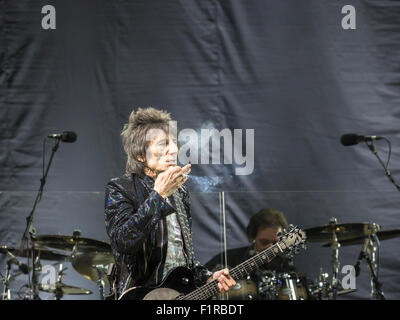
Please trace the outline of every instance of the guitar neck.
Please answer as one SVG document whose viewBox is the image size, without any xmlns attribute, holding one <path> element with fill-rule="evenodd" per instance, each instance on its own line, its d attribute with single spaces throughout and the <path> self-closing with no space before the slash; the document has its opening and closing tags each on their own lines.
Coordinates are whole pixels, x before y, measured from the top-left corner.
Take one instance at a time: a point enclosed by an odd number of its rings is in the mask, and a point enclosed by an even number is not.
<svg viewBox="0 0 400 320">
<path fill-rule="evenodd" d="M 264 264 L 269 262 L 280 253 L 282 252 L 282 250 L 278 243 L 271 247 L 266 249 L 249 259 L 230 270 L 230 274 L 232 278 L 236 281 L 246 276 L 256 269 Z M 211 297 L 219 292 L 217 280 L 214 280 L 186 295 L 179 298 L 179 299 L 184 300 L 203 300 L 207 299 Z"/>
</svg>

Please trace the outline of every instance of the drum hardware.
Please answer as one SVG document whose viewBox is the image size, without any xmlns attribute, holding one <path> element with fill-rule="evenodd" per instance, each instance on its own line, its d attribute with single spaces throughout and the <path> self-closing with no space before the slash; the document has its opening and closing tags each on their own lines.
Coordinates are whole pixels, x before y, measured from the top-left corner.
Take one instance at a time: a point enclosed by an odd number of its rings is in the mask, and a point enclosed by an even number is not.
<svg viewBox="0 0 400 320">
<path fill-rule="evenodd" d="M 367 238 L 367 248 L 365 253 L 361 252 L 364 258 L 367 262 L 369 268 L 371 280 L 371 298 L 377 300 L 385 300 L 384 294 L 382 290 L 382 283 L 379 282 L 378 277 L 378 273 L 379 269 L 378 267 L 377 250 L 379 250 L 379 246 L 380 244 L 379 240 L 376 235 L 373 235 Z M 376 245 L 373 245 L 375 241 Z"/>
<path fill-rule="evenodd" d="M 335 234 L 339 243 L 343 245 L 343 242 L 350 241 L 356 238 L 364 238 L 379 231 L 381 228 L 378 224 L 374 223 L 353 223 L 339 224 L 335 223 Z M 332 225 L 330 222 L 329 224 L 306 229 L 304 230 L 306 233 L 308 242 L 322 242 L 329 243 L 325 246 L 331 246 L 333 239 Z"/>
<path fill-rule="evenodd" d="M 39 259 L 44 260 L 57 261 L 62 262 L 66 262 L 70 260 L 70 255 L 64 253 L 52 251 L 43 247 L 41 248 L 36 248 L 37 256 Z M 18 257 L 27 258 L 31 258 L 32 251 L 30 248 L 22 250 L 18 248 L 11 247 L 5 246 L 0 246 L 0 253 L 5 254 L 9 252 Z"/>
<path fill-rule="evenodd" d="M 328 283 L 329 274 L 327 273 L 323 273 L 321 267 L 321 271 L 320 274 L 318 278 L 318 287 L 319 291 L 318 294 L 320 298 L 320 299 L 325 298 L 329 298 L 329 294 L 331 291 L 331 287 L 329 281 Z"/>
<path fill-rule="evenodd" d="M 384 240 L 388 240 L 394 238 L 400 237 L 400 229 L 393 229 L 391 230 L 378 231 L 377 230 L 376 235 L 379 240 L 380 241 Z M 366 236 L 362 236 L 360 237 L 356 237 L 341 241 L 341 246 L 347 246 L 352 245 L 363 244 L 365 239 L 366 239 Z M 323 245 L 323 247 L 328 247 L 332 244 L 328 243 Z"/>
<path fill-rule="evenodd" d="M 68 252 L 72 252 L 72 254 L 76 254 L 84 252 L 110 252 L 112 247 L 106 242 L 82 237 L 77 235 L 75 230 L 75 235 L 71 236 L 59 235 L 38 235 L 36 238 L 36 244 L 37 248 L 54 249 L 60 250 Z"/>
<path fill-rule="evenodd" d="M 339 261 L 339 252 L 340 244 L 337 237 L 336 232 L 337 219 L 333 217 L 330 221 L 331 228 L 332 232 L 332 242 L 331 246 L 332 252 L 332 262 L 331 260 L 333 270 L 332 277 L 332 296 L 333 300 L 336 300 L 338 287 L 338 278 L 340 262 Z"/>
<path fill-rule="evenodd" d="M 44 248 L 49 248 L 67 251 L 71 251 L 70 260 L 74 269 L 84 277 L 89 280 L 96 282 L 97 286 L 98 286 L 101 299 L 104 299 L 104 286 L 110 287 L 109 280 L 107 274 L 108 266 L 112 263 L 114 263 L 114 258 L 109 244 L 105 242 L 97 240 L 81 237 L 81 231 L 75 229 L 72 236 L 58 235 L 41 235 L 37 237 L 37 243 Z"/>
<path fill-rule="evenodd" d="M 257 274 L 259 280 L 258 283 L 258 287 L 260 298 L 263 300 L 275 300 L 278 294 L 277 280 L 275 271 L 270 271 L 264 272 L 258 269 Z"/>
<path fill-rule="evenodd" d="M 321 270 L 315 285 L 305 285 L 301 283 L 300 278 L 296 273 L 276 273 L 264 274 L 256 281 L 249 277 L 237 282 L 236 286 L 229 291 L 228 299 L 247 300 L 261 299 L 270 300 L 283 300 L 316 299 L 320 300 L 335 299 L 341 295 L 350 293 L 357 290 L 343 290 L 337 278 L 339 266 L 339 248 L 344 245 L 353 245 L 367 242 L 362 259 L 366 259 L 371 275 L 371 295 L 373 299 L 384 299 L 383 293 L 381 289 L 382 284 L 378 280 L 378 259 L 379 239 L 383 240 L 400 237 L 400 230 L 396 229 L 384 231 L 380 231 L 380 226 L 374 223 L 356 223 L 338 224 L 337 219 L 331 218 L 330 224 L 305 230 L 311 242 L 328 242 L 324 247 L 329 246 L 332 250 L 332 281 L 328 281 L 329 275 Z M 55 284 L 38 284 L 37 276 L 41 271 L 40 259 L 71 262 L 75 270 L 87 279 L 96 282 L 99 289 L 100 297 L 104 299 L 104 287 L 110 287 L 110 281 L 107 275 L 107 271 L 114 261 L 109 243 L 82 237 L 80 230 L 75 230 L 72 236 L 52 235 L 37 235 L 34 239 L 34 245 L 22 250 L 5 246 L 0 246 L 0 253 L 10 252 L 20 257 L 32 258 L 32 246 L 34 246 L 35 252 L 34 271 L 31 267 L 28 272 L 32 272 L 32 284 L 25 296 L 28 299 L 37 299 L 38 295 L 34 290 L 49 292 L 53 294 L 57 300 L 68 294 L 91 294 L 89 290 L 64 284 L 61 278 L 65 270 L 62 270 Z M 23 272 L 11 274 L 11 268 L 7 268 L 5 276 L 1 276 L 3 284 L 3 299 L 11 299 L 9 283 Z M 289 255 L 290 262 L 292 257 Z"/>
<path fill-rule="evenodd" d="M 257 299 L 258 293 L 257 291 L 249 291 L 247 295 L 247 299 L 245 300 L 250 300 Z M 246 278 L 246 283 L 249 284 L 249 283 L 252 284 L 254 283 L 251 278 L 249 274 Z"/>
<path fill-rule="evenodd" d="M 297 298 L 294 285 L 295 285 L 288 274 L 284 274 L 280 280 L 280 282 L 284 282 L 286 284 L 286 288 L 282 289 L 282 283 L 280 283 L 281 290 L 282 290 L 284 295 L 288 296 L 288 300 L 297 300 Z"/>
<path fill-rule="evenodd" d="M 38 255 L 34 255 L 33 266 L 32 270 L 31 283 L 32 295 L 32 299 L 36 300 L 40 300 L 39 295 L 39 289 L 38 282 L 39 274 L 40 274 L 42 270 L 42 266 L 40 262 L 40 259 Z M 31 250 L 34 251 L 36 250 Z"/>
<path fill-rule="evenodd" d="M 328 273 L 324 273 L 322 268 L 320 268 L 320 272 L 317 279 L 310 288 L 310 293 L 314 300 L 327 300 L 331 298 L 332 298 L 332 288 L 331 284 L 328 279 L 329 279 L 329 275 Z"/>
<path fill-rule="evenodd" d="M 252 276 L 248 276 L 244 279 L 236 280 L 236 285 L 227 292 L 223 294 L 217 294 L 216 297 L 217 300 L 258 300 L 258 288 L 257 283 L 250 277 Z"/>
<path fill-rule="evenodd" d="M 5 246 L 0 246 L 0 253 L 7 254 L 11 257 L 7 264 L 6 274 L 3 280 L 4 285 L 2 299 L 11 299 L 11 295 L 9 287 L 11 282 L 19 276 L 23 274 L 28 274 L 32 272 L 30 276 L 30 285 L 24 296 L 24 299 L 39 299 L 38 292 L 38 277 L 42 269 L 41 260 L 39 259 L 58 261 L 70 261 L 70 256 L 63 254 L 54 252 L 43 248 L 35 251 L 35 260 L 33 263 L 33 268 L 19 262 L 15 256 L 21 257 L 29 259 L 32 255 L 32 248 L 22 249 Z M 10 273 L 12 263 L 18 265 L 19 271 L 13 274 Z M 58 264 L 58 262 L 54 264 L 52 265 Z"/>
<path fill-rule="evenodd" d="M 337 296 L 340 296 L 351 293 L 358 291 L 355 289 L 341 289 L 343 290 L 338 290 L 337 292 Z M 332 296 L 332 292 L 329 292 L 328 294 L 328 298 L 331 298 Z"/>
<path fill-rule="evenodd" d="M 355 266 L 356 272 L 356 276 L 358 276 L 360 271 L 359 267 L 362 260 L 365 259 L 367 263 L 370 272 L 371 282 L 371 299 L 385 299 L 384 294 L 382 290 L 382 284 L 378 280 L 379 262 L 377 258 L 377 252 L 379 249 L 380 244 L 380 240 L 386 240 L 398 237 L 400 236 L 400 230 L 397 229 L 381 231 L 380 226 L 375 224 L 371 224 L 370 232 L 364 236 L 359 236 L 347 239 L 342 241 L 340 245 L 346 246 L 359 244 L 363 244 L 359 257 Z M 332 245 L 328 243 L 323 245 L 323 247 L 327 247 Z"/>
<path fill-rule="evenodd" d="M 10 274 L 11 264 L 7 262 L 6 267 L 6 271 L 5 276 L 2 276 L 3 290 L 1 300 L 11 300 L 11 295 L 10 286 L 11 276 Z"/>
<path fill-rule="evenodd" d="M 103 300 L 104 300 L 104 291 L 105 283 L 104 278 L 106 274 L 105 269 L 106 271 L 106 266 L 102 265 L 93 265 L 92 267 L 97 271 L 98 277 L 97 284 L 99 288 L 100 299 Z"/>
<path fill-rule="evenodd" d="M 94 247 L 98 251 L 110 251 L 110 246 L 106 243 L 94 240 L 80 238 L 80 231 L 74 233 L 73 237 L 54 238 L 46 239 L 45 236 L 36 236 L 36 229 L 33 225 L 34 215 L 37 207 L 42 198 L 43 191 L 45 186 L 49 170 L 55 154 L 58 149 L 60 141 L 69 142 L 74 142 L 76 139 L 76 134 L 72 132 L 66 132 L 72 137 L 64 137 L 64 133 L 61 137 L 54 137 L 52 151 L 46 169 L 44 169 L 44 156 L 43 159 L 43 173 L 40 180 L 40 184 L 37 195 L 35 199 L 33 207 L 26 219 L 26 226 L 22 236 L 18 251 L 17 256 L 26 255 L 27 258 L 32 260 L 31 276 L 29 274 L 28 291 L 31 299 L 39 299 L 39 289 L 43 290 L 43 285 L 38 285 L 38 272 L 41 268 L 39 255 L 41 251 L 45 251 L 52 247 L 58 249 L 70 251 L 79 246 L 78 252 L 87 250 L 91 252 Z M 61 276 L 59 281 L 57 282 L 56 295 L 62 297 L 63 294 L 89 294 L 90 291 L 75 287 L 67 286 L 61 283 Z M 4 288 L 6 290 L 3 294 L 3 298 L 10 296 L 8 292 L 10 278 L 9 277 L 9 266 L 7 274 L 3 281 L 7 284 Z M 78 288 L 84 293 L 66 293 L 70 290 L 78 292 Z M 43 147 L 43 154 L 45 154 L 45 144 L 46 140 L 44 140 Z M 55 240 L 52 244 L 49 240 Z M 58 245 L 58 247 L 53 244 Z"/>
<path fill-rule="evenodd" d="M 110 287 L 109 280 L 107 276 L 107 271 L 108 267 L 111 263 L 115 263 L 114 258 L 111 252 L 82 252 L 73 256 L 71 263 L 75 270 L 87 279 L 92 281 L 98 283 L 99 279 L 103 281 L 105 286 Z M 98 274 L 100 270 L 100 275 Z"/>
<path fill-rule="evenodd" d="M 65 295 L 87 295 L 92 293 L 92 291 L 82 288 L 74 286 L 67 285 L 62 282 L 62 278 L 65 274 L 67 267 L 66 268 L 62 268 L 62 264 L 60 264 L 60 270 L 58 274 L 56 283 L 50 284 L 39 284 L 39 290 L 42 291 L 50 293 L 54 295 L 55 300 L 59 300 Z"/>
<path fill-rule="evenodd" d="M 31 259 L 33 254 L 34 260 L 32 263 L 34 267 L 29 267 L 28 270 L 31 274 L 29 284 L 25 285 L 28 289 L 24 295 L 24 299 L 39 299 L 39 291 L 46 291 L 54 294 L 56 299 L 61 299 L 64 294 L 91 294 L 91 291 L 77 287 L 69 286 L 62 283 L 61 278 L 64 273 L 65 269 L 60 271 L 56 284 L 38 284 L 38 278 L 42 270 L 41 259 L 61 262 L 71 262 L 75 270 L 86 278 L 97 283 L 99 288 L 100 296 L 103 300 L 104 294 L 104 287 L 111 285 L 107 273 L 110 265 L 114 263 L 114 258 L 109 244 L 105 242 L 81 237 L 81 232 L 75 229 L 72 236 L 54 235 L 38 235 L 32 239 L 36 242 L 31 242 L 30 247 L 21 249 L 4 246 L 0 246 L 0 253 L 6 254 L 10 253 L 20 257 Z M 8 264 L 6 274 L 1 280 L 4 284 L 3 288 L 2 299 L 11 299 L 10 286 L 10 282 L 23 273 L 19 272 L 12 275 L 10 271 L 10 264 Z"/>
<path fill-rule="evenodd" d="M 285 273 L 280 276 L 280 290 L 278 294 L 278 300 L 308 300 L 309 296 L 307 288 L 302 282 L 300 276 L 296 273 Z"/>
<path fill-rule="evenodd" d="M 301 277 L 295 272 L 283 273 L 277 273 L 274 271 L 269 271 L 262 275 L 259 285 L 260 297 L 263 300 L 305 300 L 309 299 L 309 293 L 306 285 L 302 283 Z"/>
<path fill-rule="evenodd" d="M 375 223 L 356 223 L 338 224 L 336 218 L 332 218 L 329 224 L 313 228 L 305 229 L 309 242 L 328 242 L 324 247 L 330 247 L 332 250 L 332 257 L 331 261 L 332 267 L 332 275 L 331 288 L 328 290 L 324 282 L 324 289 L 320 288 L 316 289 L 315 294 L 335 300 L 338 294 L 339 286 L 338 275 L 340 263 L 339 260 L 339 249 L 343 244 L 348 245 L 355 244 L 361 242 L 362 243 L 365 239 L 373 237 L 380 231 L 381 227 Z M 373 274 L 376 268 L 372 265 L 376 264 L 376 260 L 372 264 L 371 278 L 374 278 Z M 373 246 L 368 245 L 368 250 L 372 253 L 374 252 Z M 396 232 L 393 232 L 389 235 L 392 237 L 396 236 Z M 375 255 L 368 254 L 371 257 L 375 257 Z M 373 294 L 375 296 L 376 289 Z M 343 289 L 340 293 L 343 294 Z"/>
<path fill-rule="evenodd" d="M 28 274 L 30 270 L 28 266 L 27 265 L 22 263 L 10 252 L 6 246 L 2 246 L 1 248 L 0 246 L 0 252 L 8 255 L 9 258 L 6 263 L 6 273 L 4 277 L 1 273 L 3 285 L 3 291 L 1 300 L 11 300 L 11 292 L 9 286 L 12 279 L 11 273 L 10 272 L 12 263 L 18 266 L 19 273 L 22 274 Z"/>
<path fill-rule="evenodd" d="M 72 236 L 54 235 L 42 235 L 37 237 L 37 241 L 42 247 L 51 248 L 67 251 L 72 251 L 70 258 L 72 265 L 77 272 L 87 279 L 96 282 L 99 289 L 100 298 L 104 300 L 104 287 L 110 287 L 109 280 L 107 274 L 108 266 L 112 263 L 114 263 L 114 258 L 109 244 L 105 242 L 81 237 L 81 231 L 75 229 Z"/>
<path fill-rule="evenodd" d="M 6 273 L 4 277 L 2 276 L 3 287 L 2 300 L 11 300 L 10 282 L 18 276 L 22 274 L 29 274 L 32 268 L 29 267 L 25 264 L 21 263 L 13 253 L 18 254 L 20 250 L 10 248 L 6 246 L 0 246 L 0 253 L 7 254 L 9 258 L 6 263 Z M 18 272 L 13 275 L 11 273 L 11 267 L 12 263 L 18 266 Z M 31 251 L 26 251 L 29 252 Z"/>
<path fill-rule="evenodd" d="M 328 278 L 329 278 L 329 274 L 323 272 L 321 267 L 317 280 L 310 285 L 309 286 L 309 293 L 312 299 L 317 300 L 332 300 L 334 293 L 332 289 L 332 285 Z M 335 295 L 340 296 L 351 293 L 358 291 L 355 289 L 343 289 L 339 283 L 338 289 Z"/>
<path fill-rule="evenodd" d="M 364 236 L 349 237 L 350 232 L 346 236 L 347 239 L 340 243 L 336 239 L 343 235 L 342 227 L 346 225 L 337 225 L 334 218 L 331 220 L 333 233 L 336 233 L 338 230 L 337 226 L 342 226 L 338 229 L 342 234 L 338 233 L 337 237 L 333 234 L 331 238 L 331 243 L 324 244 L 323 247 L 331 247 L 333 252 L 332 257 L 332 264 L 334 274 L 337 270 L 338 260 L 337 252 L 339 248 L 342 244 L 347 246 L 350 245 L 363 244 L 359 257 L 355 266 L 356 276 L 358 276 L 360 271 L 359 267 L 362 260 L 365 259 L 368 265 L 371 277 L 371 299 L 385 299 L 384 295 L 381 289 L 382 285 L 378 280 L 378 264 L 377 253 L 380 244 L 378 235 L 381 235 L 385 240 L 400 236 L 400 230 L 378 231 L 381 227 L 375 224 L 363 225 L 369 227 L 363 229 Z M 315 284 L 310 292 L 312 296 L 319 300 L 334 299 L 339 295 L 351 293 L 357 291 L 354 289 L 342 289 L 337 281 L 337 277 L 333 274 L 331 284 L 327 280 L 329 276 L 327 273 L 323 273 L 321 268 L 316 286 Z M 309 238 L 317 242 L 327 238 L 327 235 L 318 238 L 315 234 Z M 353 235 L 358 234 L 360 229 L 360 225 L 353 224 Z M 354 232 L 355 225 L 359 230 Z M 316 230 L 322 226 L 312 229 Z M 325 230 L 326 226 L 322 228 Z M 337 286 L 335 287 L 335 282 Z"/>
</svg>

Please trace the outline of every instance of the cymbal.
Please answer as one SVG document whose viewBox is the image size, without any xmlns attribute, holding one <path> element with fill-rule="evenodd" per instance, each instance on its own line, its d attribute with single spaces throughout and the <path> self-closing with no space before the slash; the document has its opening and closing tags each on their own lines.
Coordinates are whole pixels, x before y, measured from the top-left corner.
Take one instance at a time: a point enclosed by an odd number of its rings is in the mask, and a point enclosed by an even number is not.
<svg viewBox="0 0 400 320">
<path fill-rule="evenodd" d="M 379 231 L 376 234 L 378 238 L 380 241 L 384 240 L 388 240 L 393 238 L 400 237 L 400 229 L 395 229 L 391 230 Z M 366 236 L 362 237 L 357 237 L 350 239 L 344 240 L 340 242 L 341 246 L 347 246 L 352 245 L 363 244 L 363 243 L 366 238 Z M 327 247 L 332 246 L 330 245 L 332 244 L 328 243 L 323 245 L 323 247 Z"/>
<path fill-rule="evenodd" d="M 352 239 L 358 237 L 363 237 L 368 236 L 375 233 L 380 230 L 380 226 L 374 223 L 348 223 L 344 224 L 337 224 L 333 225 L 329 224 L 321 226 L 311 228 L 303 230 L 307 233 L 307 242 L 332 242 L 333 238 L 333 231 L 335 231 L 339 243 L 343 243 L 343 240 L 347 240 Z"/>
<path fill-rule="evenodd" d="M 108 265 L 115 262 L 114 258 L 111 252 L 88 252 L 86 253 L 82 253 L 74 256 L 71 263 L 75 270 L 87 279 L 97 282 L 99 279 L 99 275 L 96 269 L 96 265 L 103 273 L 102 280 L 104 281 L 106 286 L 111 286 L 106 275 Z"/>
<path fill-rule="evenodd" d="M 35 250 L 35 255 L 37 255 L 40 259 L 44 260 L 59 261 L 68 261 L 70 260 L 70 256 L 65 254 L 53 252 L 47 249 L 37 248 Z M 18 257 L 31 257 L 32 255 L 32 250 L 29 248 L 20 250 L 19 248 L 15 248 L 6 246 L 0 246 L 0 253 L 7 254 L 7 251 Z"/>
<path fill-rule="evenodd" d="M 67 285 L 63 283 L 59 282 L 57 282 L 53 284 L 41 284 L 43 283 L 38 284 L 39 290 L 57 295 L 60 294 L 61 296 L 64 295 L 88 295 L 92 293 L 90 290 L 74 286 Z"/>
<path fill-rule="evenodd" d="M 42 248 L 53 248 L 66 251 L 71 251 L 75 249 L 79 252 L 87 252 L 98 251 L 107 252 L 111 251 L 110 245 L 106 242 L 82 237 L 78 236 L 54 235 L 37 235 L 35 239 L 35 246 Z"/>
</svg>

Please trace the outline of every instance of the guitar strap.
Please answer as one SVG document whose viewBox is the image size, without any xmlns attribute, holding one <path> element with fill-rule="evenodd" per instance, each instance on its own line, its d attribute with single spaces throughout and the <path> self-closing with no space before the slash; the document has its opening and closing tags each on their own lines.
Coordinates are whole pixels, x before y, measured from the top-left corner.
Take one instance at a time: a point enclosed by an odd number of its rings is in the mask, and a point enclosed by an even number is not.
<svg viewBox="0 0 400 320">
<path fill-rule="evenodd" d="M 193 247 L 192 236 L 187 215 L 181 198 L 178 190 L 176 190 L 172 195 L 176 206 L 177 214 L 179 223 L 181 227 L 184 242 L 188 259 L 189 267 L 192 267 L 194 263 L 194 254 Z"/>
<path fill-rule="evenodd" d="M 178 221 L 181 228 L 184 244 L 188 258 L 188 267 L 191 268 L 194 266 L 194 254 L 192 240 L 192 235 L 189 224 L 188 217 L 186 213 L 185 208 L 180 195 L 179 189 L 172 194 L 173 201 L 175 204 L 175 206 L 171 204 L 170 198 L 169 196 L 166 200 L 171 206 L 175 208 L 178 217 Z M 145 181 L 144 185 L 148 193 L 150 193 L 154 185 L 154 180 L 149 177 L 150 176 L 145 175 L 144 179 Z"/>
</svg>

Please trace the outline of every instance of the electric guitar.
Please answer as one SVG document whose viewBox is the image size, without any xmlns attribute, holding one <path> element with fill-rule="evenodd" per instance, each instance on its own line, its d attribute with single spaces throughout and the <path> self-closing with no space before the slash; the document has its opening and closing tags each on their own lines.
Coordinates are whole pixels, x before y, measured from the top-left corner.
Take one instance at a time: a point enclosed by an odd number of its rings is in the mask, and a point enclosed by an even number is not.
<svg viewBox="0 0 400 320">
<path fill-rule="evenodd" d="M 185 267 L 179 267 L 172 270 L 159 286 L 153 287 L 137 287 L 126 290 L 119 298 L 119 300 L 205 300 L 213 296 L 219 292 L 217 280 L 213 280 L 206 284 L 198 288 L 195 287 L 194 277 L 192 271 Z M 262 251 L 230 270 L 231 277 L 236 281 L 246 276 L 256 269 L 264 264 L 269 262 L 278 255 L 291 252 L 298 253 L 301 248 L 306 249 L 306 236 L 304 231 L 296 227 L 292 227 L 284 236 L 280 236 L 278 242 L 272 246 Z"/>
</svg>

